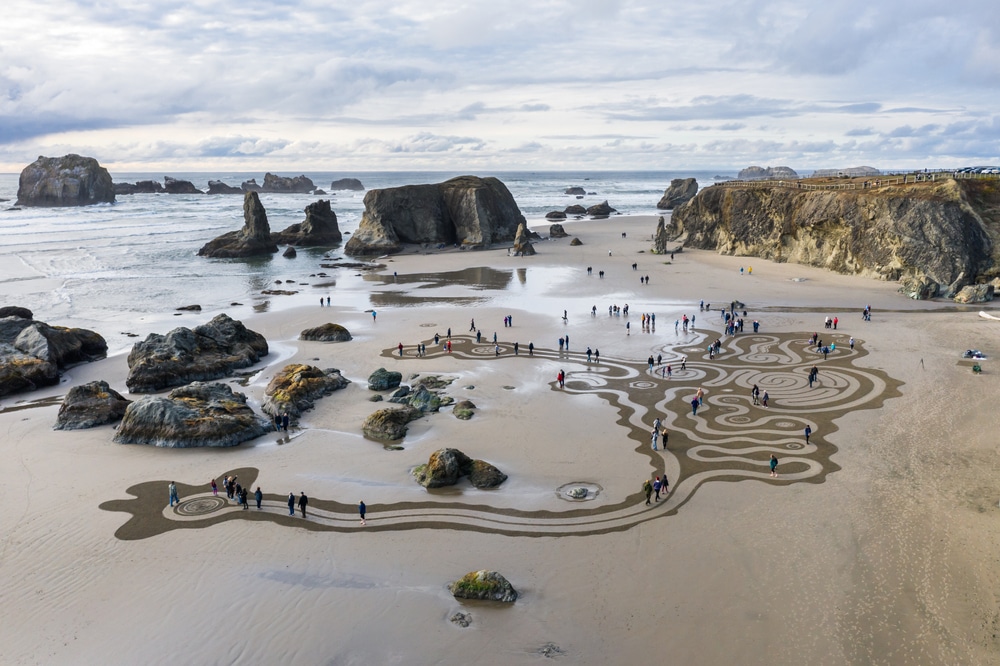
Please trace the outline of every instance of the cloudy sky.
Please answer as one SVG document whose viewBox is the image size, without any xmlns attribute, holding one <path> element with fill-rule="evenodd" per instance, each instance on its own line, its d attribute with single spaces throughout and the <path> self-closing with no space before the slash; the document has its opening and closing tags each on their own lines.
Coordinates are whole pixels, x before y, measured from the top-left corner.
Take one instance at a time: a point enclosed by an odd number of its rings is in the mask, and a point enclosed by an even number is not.
<svg viewBox="0 0 1000 666">
<path fill-rule="evenodd" d="M 995 0 L 734 1 L 478 0 L 239 0 L 6 0 L 0 46 L 0 171 L 16 172 L 39 155 L 86 154 L 117 170 L 206 170 L 721 169 L 757 164 L 805 168 L 869 165 L 885 168 L 1000 164 L 1000 3 Z"/>
</svg>

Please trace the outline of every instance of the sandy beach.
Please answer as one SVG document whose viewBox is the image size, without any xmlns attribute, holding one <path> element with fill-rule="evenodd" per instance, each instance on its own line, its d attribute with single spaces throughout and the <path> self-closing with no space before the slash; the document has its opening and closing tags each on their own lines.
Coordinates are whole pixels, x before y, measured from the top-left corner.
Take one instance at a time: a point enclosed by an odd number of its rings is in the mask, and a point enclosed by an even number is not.
<svg viewBox="0 0 1000 666">
<path fill-rule="evenodd" d="M 370 303 L 332 291 L 333 307 L 295 305 L 240 318 L 267 338 L 272 350 L 244 388 L 256 409 L 274 372 L 293 361 L 338 368 L 353 384 L 319 401 L 288 437 L 275 432 L 231 449 L 163 449 L 113 444 L 113 427 L 53 432 L 59 398 L 73 385 L 101 378 L 126 395 L 126 352 L 68 370 L 60 386 L 3 399 L 0 423 L 3 470 L 0 557 L 0 662 L 14 664 L 166 663 L 409 664 L 634 663 L 645 660 L 705 664 L 989 664 L 1000 660 L 996 533 L 990 529 L 1000 498 L 991 412 L 997 387 L 997 323 L 978 317 L 979 307 L 907 300 L 888 283 L 748 258 L 685 250 L 671 258 L 650 253 L 655 216 L 563 223 L 570 238 L 538 242 L 534 257 L 511 257 L 504 248 L 475 252 L 415 250 L 379 260 L 387 267 L 369 280 Z M 377 368 L 456 378 L 444 394 L 476 403 L 476 416 L 461 422 L 447 408 L 412 423 L 399 451 L 363 437 L 360 424 L 375 408 L 366 378 Z M 443 446 L 458 448 L 510 475 L 497 491 L 476 490 L 467 484 L 431 492 L 415 483 L 409 471 Z M 167 483 L 177 481 L 183 502 L 211 495 L 208 482 L 235 470 L 266 493 L 265 509 L 175 512 L 167 507 Z M 510 607 L 454 600 L 446 585 L 478 568 L 500 571 L 522 595 Z M 343 324 L 355 338 L 346 344 L 300 342 L 299 331 L 326 322 Z M 746 330 L 734 339 L 725 338 L 718 308 L 736 299 L 746 304 Z M 645 507 L 641 483 L 665 471 L 673 488 L 666 500 Z M 309 494 L 316 518 L 288 517 L 284 501 L 289 492 Z M 648 425 L 660 415 L 671 434 L 667 452 L 650 450 Z M 556 490 L 583 483 L 600 491 L 592 500 L 572 502 Z M 826 361 L 805 343 L 815 331 L 838 347 Z M 672 361 L 673 378 L 648 371 L 645 359 L 659 354 Z M 757 382 L 772 395 L 768 410 L 750 404 L 749 385 Z M 969 347 L 988 354 L 981 376 L 960 355 Z M 708 387 L 704 406 L 694 418 L 689 403 L 698 386 Z M 207 311 L 168 323 L 193 326 L 219 313 Z M 450 328 L 455 345 L 451 355 L 432 344 Z M 673 330 L 682 315 L 698 317 L 693 332 Z M 354 509 L 360 499 L 368 504 L 368 524 L 361 527 Z M 819 367 L 820 386 L 807 387 L 805 368 Z M 656 331 L 642 331 L 641 314 L 656 313 Z M 722 337 L 722 354 L 711 360 L 704 349 Z M 473 618 L 465 629 L 449 620 L 460 610 Z M 608 306 L 627 304 L 629 317 L 608 316 Z M 601 366 L 586 361 L 586 347 L 601 350 Z M 779 455 L 778 478 L 768 476 L 770 453 Z M 813 423 L 812 444 L 801 443 L 805 422 Z M 822 328 L 826 316 L 840 317 L 837 331 Z M 478 345 L 469 330 L 472 318 L 484 336 Z M 412 353 L 420 341 L 428 344 L 427 358 Z M 557 340 L 568 334 L 571 347 L 560 353 Z M 565 390 L 555 383 L 559 370 L 568 373 Z M 872 322 L 861 321 L 864 305 L 872 305 Z M 302 261 L 303 280 L 316 266 Z"/>
</svg>

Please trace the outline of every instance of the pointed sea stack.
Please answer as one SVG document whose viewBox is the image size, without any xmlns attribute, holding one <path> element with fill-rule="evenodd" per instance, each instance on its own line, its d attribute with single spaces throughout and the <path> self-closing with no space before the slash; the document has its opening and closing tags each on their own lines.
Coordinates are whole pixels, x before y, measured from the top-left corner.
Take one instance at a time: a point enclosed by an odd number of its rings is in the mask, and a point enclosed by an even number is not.
<svg viewBox="0 0 1000 666">
<path fill-rule="evenodd" d="M 198 252 L 199 256 L 222 258 L 240 258 L 272 254 L 278 252 L 278 247 L 271 239 L 271 234 L 265 210 L 256 192 L 251 191 L 244 194 L 244 215 L 245 223 L 242 229 L 221 235 L 203 246 Z"/>
</svg>

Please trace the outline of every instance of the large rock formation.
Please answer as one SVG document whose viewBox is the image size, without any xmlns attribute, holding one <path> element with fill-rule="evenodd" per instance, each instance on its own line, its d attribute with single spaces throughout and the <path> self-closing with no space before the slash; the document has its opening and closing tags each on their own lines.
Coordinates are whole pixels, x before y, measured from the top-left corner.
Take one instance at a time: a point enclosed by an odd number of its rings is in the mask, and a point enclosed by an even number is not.
<svg viewBox="0 0 1000 666">
<path fill-rule="evenodd" d="M 404 437 L 408 428 L 408 423 L 423 416 L 423 412 L 408 406 L 400 408 L 386 408 L 377 411 L 367 417 L 362 426 L 362 431 L 365 436 L 380 441 L 396 441 Z"/>
<path fill-rule="evenodd" d="M 799 175 L 793 170 L 786 166 L 769 167 L 751 166 L 741 170 L 737 177 L 740 180 L 783 180 L 798 179 Z"/>
<path fill-rule="evenodd" d="M 698 188 L 697 180 L 694 178 L 688 178 L 684 179 L 672 179 L 670 187 L 666 189 L 664 194 L 657 204 L 657 208 L 663 210 L 670 210 L 690 200 L 697 194 Z"/>
<path fill-rule="evenodd" d="M 352 336 L 346 328 L 338 324 L 327 323 L 316 327 L 303 330 L 300 334 L 300 339 L 308 341 L 335 342 L 343 342 L 352 340 Z"/>
<path fill-rule="evenodd" d="M 55 207 L 88 205 L 100 203 L 113 203 L 115 199 L 114 183 L 108 171 L 93 158 L 71 154 L 52 158 L 39 156 L 37 160 L 23 169 L 20 175 L 16 206 Z"/>
<path fill-rule="evenodd" d="M 244 197 L 244 214 L 245 224 L 240 230 L 229 232 L 218 237 L 206 244 L 199 250 L 198 255 L 219 258 L 239 258 L 266 255 L 277 252 L 278 248 L 272 238 L 265 210 L 256 192 L 245 192 Z"/>
<path fill-rule="evenodd" d="M 242 183 L 240 188 L 242 192 L 260 192 L 261 188 L 259 184 L 258 185 L 254 177 Z"/>
<path fill-rule="evenodd" d="M 359 179 L 355 178 L 344 178 L 332 181 L 330 188 L 333 191 L 363 191 L 365 188 Z"/>
<path fill-rule="evenodd" d="M 618 211 L 609 205 L 608 201 L 606 200 L 586 209 L 586 214 L 598 218 L 605 218 Z"/>
<path fill-rule="evenodd" d="M 746 188 L 715 186 L 702 190 L 694 199 L 673 211 L 671 240 L 683 234 L 685 246 L 716 250 L 724 254 L 755 256 L 781 262 L 802 263 L 840 272 L 891 280 L 906 278 L 925 294 L 938 291 L 928 284 L 940 285 L 942 295 L 951 296 L 966 284 L 988 280 L 1000 274 L 997 253 L 1000 237 L 1000 192 L 990 181 L 957 181 L 949 179 L 919 185 L 884 187 L 874 190 L 804 190 L 786 187 Z"/>
<path fill-rule="evenodd" d="M 58 383 L 60 370 L 75 363 L 97 360 L 106 356 L 107 345 L 102 336 L 90 330 L 53 326 L 20 316 L 10 316 L 0 319 L 0 396 L 51 385 Z"/>
<path fill-rule="evenodd" d="M 84 429 L 115 422 L 122 418 L 130 401 L 111 388 L 106 381 L 95 381 L 72 387 L 65 397 L 59 409 L 54 429 L 61 430 Z"/>
<path fill-rule="evenodd" d="M 176 179 L 169 176 L 164 176 L 164 191 L 169 194 L 203 194 L 203 192 L 194 186 L 192 182 L 186 180 Z"/>
<path fill-rule="evenodd" d="M 187 386 L 175 389 L 166 396 L 146 396 L 130 404 L 113 440 L 120 444 L 139 444 L 175 448 L 198 447 L 231 447 L 264 434 L 268 429 L 269 422 L 256 414 L 246 403 L 246 395 L 234 391 L 226 384 L 194 382 Z"/>
<path fill-rule="evenodd" d="M 562 211 L 550 211 L 545 215 L 546 219 L 553 220 L 562 220 L 566 219 L 566 213 Z"/>
<path fill-rule="evenodd" d="M 521 223 L 518 227 L 513 244 L 513 248 L 517 256 L 532 256 L 536 254 L 532 244 L 525 224 Z"/>
<path fill-rule="evenodd" d="M 326 246 L 338 244 L 342 241 L 342 234 L 339 229 L 337 217 L 331 207 L 329 200 L 318 200 L 305 207 L 305 220 L 300 223 L 293 224 L 281 232 L 271 233 L 271 240 L 276 243 L 303 246 Z"/>
<path fill-rule="evenodd" d="M 311 193 L 316 189 L 315 184 L 309 178 L 304 175 L 293 177 L 283 177 L 270 173 L 266 173 L 260 191 L 267 193 Z"/>
<path fill-rule="evenodd" d="M 234 320 L 221 313 L 207 323 L 192 330 L 184 327 L 177 328 L 164 335 L 152 333 L 145 340 L 135 344 L 127 359 L 130 370 L 126 384 L 133 393 L 153 392 L 194 381 L 206 381 L 224 377 L 233 370 L 250 366 L 268 354 L 267 342 L 262 335 L 248 329 L 239 321 Z"/>
<path fill-rule="evenodd" d="M 158 181 L 148 180 L 145 180 L 134 183 L 123 182 L 114 184 L 114 191 L 116 195 L 148 194 L 149 193 L 160 193 L 164 192 L 164 188 Z"/>
<path fill-rule="evenodd" d="M 412 472 L 418 483 L 428 488 L 437 488 L 456 484 L 462 476 L 468 476 L 471 483 L 477 488 L 482 489 L 495 488 L 504 482 L 508 477 L 492 465 L 480 460 L 473 460 L 458 449 L 444 448 L 432 453 L 427 464 L 417 466 Z"/>
<path fill-rule="evenodd" d="M 514 603 L 519 595 L 506 578 L 495 571 L 480 570 L 468 573 L 462 578 L 449 585 L 449 590 L 455 598 Z"/>
<path fill-rule="evenodd" d="M 517 227 L 525 221 L 506 186 L 499 179 L 462 176 L 439 184 L 411 185 L 396 188 L 369 190 L 365 197 L 365 211 L 357 231 L 345 245 L 345 253 L 356 255 L 382 254 L 401 251 L 404 243 L 459 244 L 464 247 L 479 248 L 513 240 Z"/>
<path fill-rule="evenodd" d="M 318 367 L 302 364 L 288 364 L 274 376 L 265 389 L 265 398 L 260 409 L 271 417 L 287 413 L 292 418 L 300 416 L 302 412 L 312 408 L 316 400 L 347 386 L 351 382 L 342 376 L 337 368 L 322 370 Z"/>
<path fill-rule="evenodd" d="M 579 204 L 574 204 L 566 207 L 564 211 L 566 215 L 582 215 L 586 214 L 587 210 L 585 207 Z"/>
<path fill-rule="evenodd" d="M 243 189 L 230 185 L 218 180 L 208 180 L 208 189 L 207 194 L 213 195 L 218 194 L 243 194 Z"/>
</svg>

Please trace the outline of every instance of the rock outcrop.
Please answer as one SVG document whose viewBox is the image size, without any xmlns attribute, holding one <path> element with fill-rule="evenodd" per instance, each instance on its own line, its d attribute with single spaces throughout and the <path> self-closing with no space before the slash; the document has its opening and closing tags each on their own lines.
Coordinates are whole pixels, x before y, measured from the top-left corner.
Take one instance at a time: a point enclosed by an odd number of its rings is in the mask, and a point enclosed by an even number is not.
<svg viewBox="0 0 1000 666">
<path fill-rule="evenodd" d="M 72 154 L 61 157 L 50 157 L 39 156 L 37 160 L 24 168 L 20 174 L 16 205 L 31 207 L 52 207 L 81 206 L 102 203 L 113 203 L 115 199 L 114 183 L 108 171 L 93 158 Z"/>
<path fill-rule="evenodd" d="M 978 303 L 990 301 L 994 300 L 994 293 L 995 287 L 991 284 L 978 284 L 974 285 L 968 285 L 964 287 L 955 295 L 953 300 L 958 303 Z"/>
<path fill-rule="evenodd" d="M 164 176 L 164 191 L 169 194 L 203 194 L 203 192 L 194 186 L 192 182 L 186 180 L 176 179 L 169 176 Z"/>
<path fill-rule="evenodd" d="M 207 194 L 213 195 L 218 194 L 243 194 L 243 190 L 237 187 L 231 186 L 219 180 L 208 180 L 208 189 Z"/>
<path fill-rule="evenodd" d="M 0 319 L 9 317 L 13 317 L 30 320 L 33 320 L 33 313 L 30 309 L 18 306 L 4 306 L 0 308 Z"/>
<path fill-rule="evenodd" d="M 673 238 L 684 234 L 686 247 L 716 250 L 724 254 L 754 256 L 781 262 L 801 263 L 840 272 L 890 280 L 905 278 L 920 291 L 931 291 L 930 285 L 940 285 L 941 295 L 950 297 L 967 284 L 988 280 L 1000 274 L 997 251 L 1000 234 L 1000 193 L 992 182 L 945 180 L 913 186 L 882 187 L 876 190 L 803 190 L 781 186 L 752 188 L 714 186 L 701 191 L 694 199 L 674 210 L 672 217 Z"/>
<path fill-rule="evenodd" d="M 255 177 L 241 183 L 241 191 L 245 193 L 248 192 L 260 192 L 262 187 L 256 182 Z"/>
<path fill-rule="evenodd" d="M 197 255 L 218 258 L 241 258 L 255 256 L 265 256 L 279 251 L 276 243 L 272 240 L 266 212 L 256 192 L 245 192 L 244 197 L 244 217 L 245 223 L 242 229 L 224 234 L 207 243 L 199 251 Z"/>
<path fill-rule="evenodd" d="M 271 239 L 274 243 L 302 246 L 329 246 L 339 244 L 342 240 L 342 234 L 339 229 L 337 217 L 331 207 L 329 200 L 318 200 L 305 207 L 305 218 L 303 222 L 291 225 L 281 232 L 271 233 Z"/>
<path fill-rule="evenodd" d="M 574 247 L 583 245 L 582 240 L 581 242 L 579 238 L 575 237 L 570 241 L 569 245 Z"/>
<path fill-rule="evenodd" d="M 365 189 L 361 181 L 356 178 L 344 178 L 332 181 L 330 188 L 333 191 L 362 191 Z"/>
<path fill-rule="evenodd" d="M 122 182 L 114 184 L 114 191 L 116 195 L 148 194 L 153 193 L 164 193 L 164 188 L 158 181 L 148 180 L 144 180 L 133 183 Z"/>
<path fill-rule="evenodd" d="M 11 316 L 0 319 L 0 396 L 58 384 L 60 370 L 75 363 L 97 360 L 106 357 L 107 343 L 98 333 L 89 330 L 54 326 L 19 316 Z"/>
<path fill-rule="evenodd" d="M 663 210 L 670 210 L 690 200 L 697 194 L 698 188 L 698 184 L 696 178 L 688 178 L 684 179 L 672 179 L 670 187 L 666 189 L 664 194 L 657 204 L 657 208 Z"/>
<path fill-rule="evenodd" d="M 566 207 L 564 211 L 566 215 L 583 215 L 587 213 L 587 209 L 583 206 L 579 204 L 574 204 Z"/>
<path fill-rule="evenodd" d="M 139 444 L 173 448 L 200 447 L 231 447 L 264 434 L 268 429 L 269 422 L 256 414 L 246 403 L 246 395 L 234 391 L 226 384 L 193 382 L 189 385 L 175 389 L 166 396 L 146 396 L 130 404 L 113 440 L 120 444 Z"/>
<path fill-rule="evenodd" d="M 114 390 L 104 381 L 95 381 L 72 387 L 64 398 L 57 415 L 57 419 L 54 430 L 67 430 L 84 429 L 115 422 L 122 419 L 130 401 Z"/>
<path fill-rule="evenodd" d="M 564 194 L 569 195 L 585 195 L 586 191 L 583 187 L 573 186 L 574 187 L 569 187 L 564 190 Z"/>
<path fill-rule="evenodd" d="M 506 186 L 499 179 L 462 176 L 439 184 L 411 185 L 396 188 L 369 190 L 365 197 L 365 210 L 358 229 L 345 246 L 345 252 L 354 255 L 366 255 L 399 252 L 405 243 L 419 243 L 457 245 L 467 248 L 486 248 L 495 243 L 512 241 L 518 226 L 525 221 Z"/>
<path fill-rule="evenodd" d="M 471 400 L 463 400 L 456 403 L 453 408 L 452 412 L 455 417 L 461 420 L 470 420 L 474 415 L 477 407 Z"/>
<path fill-rule="evenodd" d="M 282 254 L 283 257 L 288 258 L 294 258 L 298 255 L 296 249 L 292 246 L 288 246 Z"/>
<path fill-rule="evenodd" d="M 672 218 L 669 226 L 666 224 L 664 216 L 660 216 L 657 225 L 654 235 L 654 246 L 653 251 L 657 254 L 669 254 L 668 244 L 672 240 L 678 237 L 679 234 Z"/>
<path fill-rule="evenodd" d="M 555 220 L 562 220 L 566 219 L 566 213 L 562 211 L 551 211 L 546 214 L 546 219 Z"/>
<path fill-rule="evenodd" d="M 272 417 L 286 413 L 293 418 L 299 417 L 302 412 L 313 408 L 315 401 L 347 386 L 351 382 L 342 376 L 338 369 L 324 369 L 304 364 L 290 364 L 281 369 L 271 380 L 265 389 L 265 399 L 261 406 L 261 410 Z"/>
<path fill-rule="evenodd" d="M 195 381 L 208 381 L 224 377 L 234 370 L 252 365 L 268 354 L 267 342 L 262 335 L 246 328 L 241 322 L 220 313 L 208 323 L 192 329 L 183 327 L 177 328 L 164 335 L 152 333 L 145 340 L 135 344 L 127 359 L 130 370 L 126 383 L 132 393 L 153 392 Z"/>
<path fill-rule="evenodd" d="M 304 175 L 293 177 L 283 177 L 270 173 L 266 173 L 260 191 L 267 193 L 312 193 L 316 188 L 312 180 Z"/>
<path fill-rule="evenodd" d="M 609 205 L 608 201 L 605 200 L 586 209 L 586 214 L 596 218 L 605 218 L 618 211 Z"/>
<path fill-rule="evenodd" d="M 344 327 L 338 324 L 327 323 L 320 326 L 303 330 L 300 334 L 300 339 L 308 341 L 335 342 L 344 342 L 352 340 L 350 332 Z"/>
<path fill-rule="evenodd" d="M 396 441 L 404 438 L 410 422 L 420 417 L 424 414 L 418 410 L 408 406 L 400 408 L 386 408 L 377 411 L 367 417 L 362 426 L 362 431 L 366 437 L 380 441 Z"/>
<path fill-rule="evenodd" d="M 811 177 L 816 178 L 845 177 L 851 178 L 858 177 L 877 176 L 881 174 L 880 170 L 869 166 L 861 166 L 838 169 L 819 169 L 814 171 Z"/>
<path fill-rule="evenodd" d="M 512 603 L 516 601 L 518 593 L 504 576 L 494 571 L 482 570 L 468 573 L 462 578 L 449 585 L 449 591 L 457 598 Z"/>
<path fill-rule="evenodd" d="M 444 448 L 432 453 L 427 464 L 417 466 L 412 472 L 418 483 L 428 488 L 435 488 L 454 485 L 464 476 L 468 476 L 474 487 L 482 489 L 495 488 L 504 482 L 508 477 L 490 464 L 483 461 L 472 459 L 458 449 Z"/>
<path fill-rule="evenodd" d="M 525 224 L 521 223 L 518 227 L 513 244 L 513 248 L 516 255 L 523 256 L 534 256 L 536 253 L 529 239 L 530 238 Z"/>
<path fill-rule="evenodd" d="M 549 238 L 563 238 L 568 236 L 561 224 L 552 224 L 549 228 Z"/>
<path fill-rule="evenodd" d="M 368 379 L 368 389 L 375 391 L 382 391 L 397 388 L 402 380 L 402 374 L 394 371 L 388 371 L 384 368 L 379 368 L 370 375 Z"/>
<path fill-rule="evenodd" d="M 799 175 L 793 170 L 786 166 L 770 167 L 750 166 L 740 171 L 737 177 L 738 180 L 783 180 L 798 179 Z"/>
</svg>

